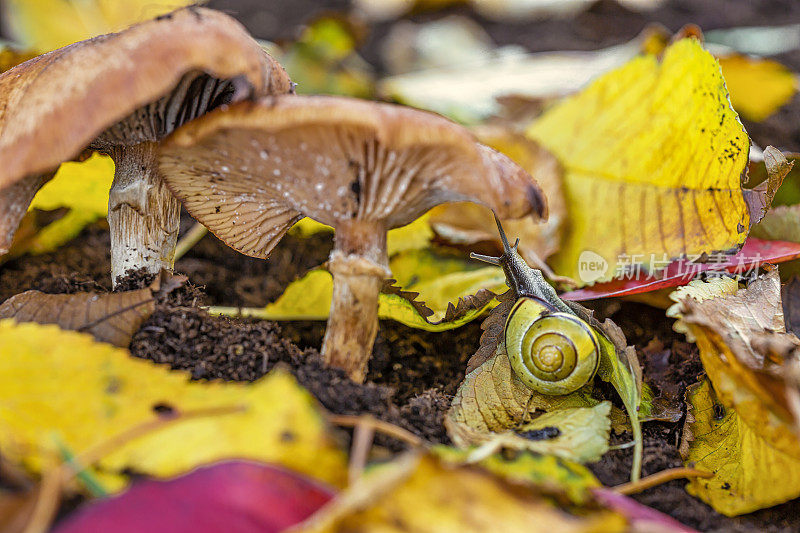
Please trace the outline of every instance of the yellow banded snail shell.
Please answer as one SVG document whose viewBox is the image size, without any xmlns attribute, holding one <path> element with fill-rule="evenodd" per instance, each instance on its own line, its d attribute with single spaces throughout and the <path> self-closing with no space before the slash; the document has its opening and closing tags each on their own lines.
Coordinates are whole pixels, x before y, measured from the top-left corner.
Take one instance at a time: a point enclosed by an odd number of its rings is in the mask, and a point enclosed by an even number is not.
<svg viewBox="0 0 800 533">
<path fill-rule="evenodd" d="M 596 373 L 600 358 L 600 347 L 596 332 L 582 320 L 573 314 L 555 311 L 552 306 L 536 298 L 521 297 L 510 311 L 505 327 L 506 350 L 512 367 L 519 379 L 530 388 L 546 395 L 563 395 L 572 393 L 590 381 Z"/>
<path fill-rule="evenodd" d="M 549 395 L 564 395 L 574 392 L 590 381 L 597 371 L 602 353 L 601 344 L 596 330 L 576 314 L 575 310 L 559 298 L 553 287 L 547 283 L 539 270 L 531 268 L 518 253 L 519 239 L 511 246 L 497 218 L 498 228 L 505 252 L 499 258 L 472 253 L 470 257 L 503 267 L 507 284 L 517 299 L 506 320 L 504 333 L 506 350 L 514 372 L 526 386 L 538 392 Z"/>
</svg>

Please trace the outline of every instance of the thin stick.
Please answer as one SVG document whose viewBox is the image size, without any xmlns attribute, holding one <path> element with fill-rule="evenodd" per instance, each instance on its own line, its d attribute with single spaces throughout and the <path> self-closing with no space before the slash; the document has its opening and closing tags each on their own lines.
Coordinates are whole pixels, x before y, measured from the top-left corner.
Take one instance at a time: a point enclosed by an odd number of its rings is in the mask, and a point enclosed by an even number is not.
<svg viewBox="0 0 800 533">
<path fill-rule="evenodd" d="M 368 460 L 369 453 L 371 449 L 375 432 L 375 427 L 365 423 L 366 417 L 355 426 L 351 450 L 350 459 L 348 467 L 348 476 L 350 485 L 354 483 L 362 476 Z"/>
<path fill-rule="evenodd" d="M 373 418 L 367 415 L 358 416 L 354 415 L 329 415 L 329 420 L 332 424 L 347 427 L 356 427 L 361 424 L 371 427 L 376 431 L 383 433 L 415 447 L 421 447 L 424 443 L 422 440 L 411 432 L 393 424 Z"/>
<path fill-rule="evenodd" d="M 44 533 L 49 530 L 52 523 L 56 515 L 61 499 L 61 482 L 60 469 L 56 468 L 45 473 L 39 486 L 35 504 L 28 521 L 22 533 Z"/>
<path fill-rule="evenodd" d="M 174 261 L 178 261 L 182 257 L 208 233 L 208 230 L 205 226 L 198 222 L 193 225 L 179 240 L 176 245 L 174 256 Z"/>
<path fill-rule="evenodd" d="M 713 477 L 713 473 L 686 467 L 677 467 L 679 468 L 668 469 L 635 481 L 615 486 L 611 489 L 620 494 L 627 495 L 636 494 L 648 489 L 667 482 L 678 479 L 696 477 L 708 478 Z"/>
<path fill-rule="evenodd" d="M 97 461 L 133 440 L 178 422 L 193 418 L 230 414 L 243 411 L 244 406 L 228 406 L 224 407 L 215 407 L 181 411 L 171 414 L 162 415 L 153 420 L 149 420 L 128 429 L 96 445 L 77 455 L 68 463 L 62 465 L 62 478 L 65 482 L 71 477 Z"/>
</svg>

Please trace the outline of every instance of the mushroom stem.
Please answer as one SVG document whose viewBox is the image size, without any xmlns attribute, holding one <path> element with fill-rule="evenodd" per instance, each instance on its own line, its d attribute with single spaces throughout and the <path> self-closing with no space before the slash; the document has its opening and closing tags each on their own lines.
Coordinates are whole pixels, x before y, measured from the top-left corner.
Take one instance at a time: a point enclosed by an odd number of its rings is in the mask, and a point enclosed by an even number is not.
<svg viewBox="0 0 800 533">
<path fill-rule="evenodd" d="M 125 275 L 128 271 L 143 268 L 149 273 L 157 274 L 163 269 L 172 271 L 179 226 L 179 204 L 158 174 L 156 161 L 157 142 L 144 142 L 133 146 L 113 148 L 109 151 L 116 167 L 114 180 L 110 189 L 108 219 L 111 237 L 111 272 L 114 285 L 119 277 Z"/>
<path fill-rule="evenodd" d="M 351 220 L 339 225 L 336 229 L 335 245 L 328 263 L 328 268 L 333 276 L 333 296 L 322 350 L 322 354 L 327 364 L 344 369 L 354 381 L 363 382 L 378 328 L 378 298 L 383 280 L 389 275 L 386 242 L 386 229 L 380 223 Z"/>
</svg>

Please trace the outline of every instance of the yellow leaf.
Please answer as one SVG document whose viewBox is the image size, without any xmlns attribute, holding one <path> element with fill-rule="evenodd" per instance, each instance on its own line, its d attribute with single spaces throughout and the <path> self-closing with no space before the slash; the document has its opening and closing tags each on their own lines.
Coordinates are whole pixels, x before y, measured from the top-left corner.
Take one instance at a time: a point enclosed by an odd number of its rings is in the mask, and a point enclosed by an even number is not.
<svg viewBox="0 0 800 533">
<path fill-rule="evenodd" d="M 156 405 L 168 406 L 178 411 L 206 408 L 242 406 L 244 412 L 180 421 L 122 446 L 99 461 L 99 470 L 115 490 L 122 489 L 122 478 L 117 477 L 126 469 L 160 477 L 180 475 L 199 465 L 227 458 L 236 457 L 277 463 L 340 486 L 346 475 L 345 458 L 326 431 L 326 424 L 313 398 L 285 372 L 275 371 L 254 384 L 190 382 L 188 373 L 173 371 L 145 360 L 132 358 L 126 350 L 95 342 L 89 335 L 36 324 L 17 324 L 11 319 L 0 323 L 0 446 L 6 459 L 39 471 L 52 464 L 62 447 L 79 454 L 135 426 L 154 419 Z"/>
<path fill-rule="evenodd" d="M 475 294 L 482 289 L 497 290 L 505 284 L 505 278 L 500 268 L 490 267 L 466 272 L 457 271 L 414 285 L 414 292 L 420 292 L 419 302 L 434 311 L 432 316 L 422 316 L 416 307 L 406 299 L 394 294 L 381 294 L 379 298 L 379 318 L 392 319 L 412 327 L 432 331 L 443 331 L 456 328 L 478 317 L 492 304 L 488 303 L 459 315 L 452 320 L 448 319 L 448 309 L 451 303 Z M 216 314 L 251 316 L 271 320 L 325 320 L 329 314 L 333 288 L 332 277 L 327 271 L 319 269 L 310 272 L 302 278 L 290 284 L 276 301 L 262 308 L 245 309 L 222 307 L 210 307 L 209 312 Z"/>
<path fill-rule="evenodd" d="M 329 17 L 321 17 L 307 25 L 297 41 L 291 44 L 279 60 L 293 81 L 297 84 L 297 92 L 301 94 L 333 94 L 365 98 L 369 98 L 374 90 L 371 66 L 355 53 L 357 40 L 354 29 L 345 18 Z"/>
<path fill-rule="evenodd" d="M 16 255 L 24 252 L 41 253 L 51 251 L 75 237 L 84 227 L 107 215 L 109 190 L 114 177 L 114 164 L 109 156 L 94 154 L 84 162 L 66 162 L 61 165 L 53 178 L 38 191 L 31 204 L 29 209 L 54 210 L 61 208 L 69 208 L 68 213 L 40 230 L 36 235 L 24 241 L 22 245 L 24 249 L 15 249 L 11 252 Z"/>
<path fill-rule="evenodd" d="M 305 532 L 350 531 L 393 532 L 426 531 L 449 532 L 472 532 L 501 531 L 505 532 L 556 531 L 560 533 L 595 532 L 613 532 L 625 530 L 625 520 L 617 514 L 603 510 L 588 511 L 580 517 L 568 514 L 554 506 L 549 501 L 533 491 L 523 491 L 481 469 L 454 465 L 431 456 L 406 455 L 391 463 L 376 467 L 296 530 Z"/>
<path fill-rule="evenodd" d="M 716 61 L 695 39 L 682 39 L 666 49 L 661 63 L 653 56 L 642 56 L 596 80 L 582 92 L 559 103 L 530 126 L 527 134 L 558 156 L 565 168 L 565 191 L 571 227 L 560 251 L 551 260 L 556 273 L 581 280 L 579 261 L 582 255 L 607 263 L 606 274 L 583 281 L 607 281 L 631 258 L 651 270 L 656 262 L 688 254 L 734 249 L 744 242 L 750 218 L 741 190 L 741 178 L 748 160 L 749 142 L 736 113 L 729 104 L 725 84 Z"/>
<path fill-rule="evenodd" d="M 59 0 L 6 0 L 4 12 L 13 35 L 21 43 L 30 48 L 45 52 L 82 40 L 102 34 L 118 31 L 138 22 L 150 19 L 180 7 L 195 3 L 194 0 L 82 0 L 78 2 Z"/>
<path fill-rule="evenodd" d="M 579 462 L 596 461 L 607 451 L 610 426 L 609 414 L 611 406 L 609 402 L 599 402 L 590 396 L 586 388 L 566 396 L 552 396 L 541 394 L 526 387 L 512 370 L 502 340 L 494 356 L 469 373 L 458 389 L 445 420 L 449 436 L 458 447 L 485 445 L 544 453 Z M 544 428 L 557 428 L 557 431 L 549 431 Z"/>
<path fill-rule="evenodd" d="M 732 295 L 722 295 L 699 302 L 688 297 L 682 300 L 682 319 L 696 340 L 702 362 L 720 400 L 726 407 L 735 408 L 741 420 L 774 448 L 800 460 L 800 443 L 794 429 L 796 422 L 787 398 L 787 383 L 785 379 L 785 365 L 797 359 L 796 350 L 800 349 L 800 342 L 792 335 L 786 333 L 780 298 L 780 282 L 777 270 L 773 270 Z"/>
<path fill-rule="evenodd" d="M 423 249 L 429 246 L 433 234 L 428 221 L 429 215 L 425 214 L 407 225 L 389 230 L 387 237 L 387 252 L 389 257 L 402 252 Z M 306 237 L 322 232 L 332 232 L 333 228 L 306 217 L 297 222 L 290 230 L 295 236 Z"/>
<path fill-rule="evenodd" d="M 796 75 L 777 61 L 738 54 L 719 57 L 719 61 L 726 84 L 730 92 L 730 99 L 734 109 L 747 119 L 757 122 L 763 121 L 771 115 L 790 100 L 797 90 L 798 86 Z"/>
<path fill-rule="evenodd" d="M 755 430 L 743 422 L 737 410 L 723 407 L 715 403 L 709 380 L 705 381 L 688 392 L 691 409 L 686 428 L 694 439 L 682 450 L 686 464 L 698 469 L 713 472 L 715 476 L 708 479 L 692 478 L 687 486 L 687 491 L 703 500 L 719 512 L 728 516 L 735 516 L 782 503 L 800 495 L 800 460 L 784 453 L 773 447 Z"/>
<path fill-rule="evenodd" d="M 475 464 L 504 479 L 530 488 L 540 493 L 560 497 L 565 496 L 567 500 L 576 505 L 584 505 L 592 500 L 590 489 L 602 486 L 589 469 L 581 464 L 552 455 L 524 452 L 512 454 L 496 453 L 485 458 L 475 459 L 475 449 L 461 449 L 448 446 L 436 446 L 430 451 L 443 461 L 454 464 Z"/>
</svg>

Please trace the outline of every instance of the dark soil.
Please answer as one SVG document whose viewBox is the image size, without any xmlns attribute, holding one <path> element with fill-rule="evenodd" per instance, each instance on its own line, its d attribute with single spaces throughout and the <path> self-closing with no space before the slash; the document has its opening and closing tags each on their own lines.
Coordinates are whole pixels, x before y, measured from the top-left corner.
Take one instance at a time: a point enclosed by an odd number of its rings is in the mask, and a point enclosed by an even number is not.
<svg viewBox="0 0 800 533">
<path fill-rule="evenodd" d="M 203 304 L 236 305 L 262 305 L 282 292 L 284 286 L 323 259 L 330 245 L 329 235 L 305 239 L 287 236 L 273 253 L 278 266 L 237 254 L 208 235 L 178 263 L 177 271 L 188 273 L 191 283 L 161 299 L 155 312 L 136 333 L 130 347 L 132 354 L 188 371 L 194 379 L 253 381 L 281 363 L 331 412 L 342 414 L 370 414 L 405 428 L 432 443 L 449 442 L 441 421 L 463 376 L 466 363 L 479 344 L 480 328 L 476 322 L 447 334 L 423 333 L 390 321 L 382 321 L 365 385 L 354 384 L 341 371 L 324 367 L 318 351 L 324 331 L 324 322 L 293 322 L 278 324 L 257 320 L 210 316 L 198 306 Z M 687 386 L 698 381 L 703 372 L 695 347 L 674 332 L 661 310 L 634 303 L 603 300 L 589 303 L 600 319 L 611 317 L 637 347 L 649 384 L 666 397 L 680 403 Z M 108 290 L 108 233 L 103 224 L 96 224 L 54 254 L 19 258 L 0 267 L 0 294 L 3 298 L 33 288 L 53 293 L 86 290 Z M 691 526 L 706 531 L 797 531 L 800 524 L 800 502 L 796 501 L 734 519 L 725 518 L 685 492 L 683 481 L 673 481 L 635 497 L 640 501 L 662 511 Z M 675 423 L 646 423 L 643 475 L 682 465 L 677 449 L 683 422 Z M 632 463 L 629 449 L 610 452 L 590 468 L 604 484 L 613 485 L 627 481 Z M 230 289 L 243 274 L 253 279 L 246 293 Z M 383 437 L 377 443 L 396 451 L 403 445 Z M 210 279 L 208 287 L 193 285 L 195 279 Z M 147 279 L 132 279 L 128 286 L 147 284 Z M 614 437 L 619 444 L 628 440 L 628 434 Z M 259 277 L 276 277 L 283 281 L 261 281 Z M 611 392 L 601 390 L 620 406 Z"/>
<path fill-rule="evenodd" d="M 475 323 L 444 335 L 416 331 L 392 322 L 382 322 L 365 385 L 352 384 L 340 371 L 324 368 L 318 352 L 325 324 L 318 323 L 270 323 L 262 321 L 209 316 L 198 305 L 261 306 L 277 297 L 288 283 L 324 261 L 331 247 L 331 235 L 319 235 L 307 240 L 287 236 L 267 261 L 248 258 L 227 248 L 212 236 L 206 237 L 175 265 L 177 271 L 187 274 L 191 283 L 158 303 L 156 312 L 139 330 L 131 343 L 131 353 L 189 371 L 194 379 L 256 380 L 278 364 L 284 364 L 331 412 L 347 414 L 369 413 L 406 428 L 430 442 L 447 442 L 441 420 L 463 375 L 466 362 L 478 346 L 479 326 Z M 468 14 L 480 22 L 498 44 L 520 44 L 532 51 L 600 48 L 627 41 L 652 22 L 661 23 L 674 32 L 687 23 L 698 23 L 704 30 L 741 25 L 780 25 L 800 22 L 800 2 L 789 0 L 672 0 L 654 12 L 634 13 L 609 0 L 601 0 L 591 9 L 570 19 L 504 24 L 484 20 L 459 7 L 442 12 L 414 14 L 410 18 L 419 22 L 454 13 Z M 54 253 L 17 259 L 0 266 L 0 300 L 31 288 L 53 293 L 110 289 L 108 228 L 98 223 Z M 703 372 L 694 346 L 673 332 L 662 310 L 625 302 L 593 302 L 600 317 L 611 316 L 637 347 L 648 380 L 663 397 L 679 403 L 687 386 L 697 381 Z M 734 519 L 725 518 L 685 492 L 683 481 L 673 481 L 635 497 L 640 501 L 703 531 L 800 531 L 800 502 L 796 501 Z M 348 9 L 349 0 L 211 0 L 210 6 L 224 9 L 240 19 L 256 37 L 282 41 L 296 36 L 302 23 L 328 9 Z M 755 143 L 800 151 L 800 97 L 796 98 L 763 124 L 745 123 Z M 650 423 L 645 426 L 644 475 L 682 464 L 677 449 L 683 421 L 676 423 Z M 591 469 L 605 485 L 627 482 L 631 459 L 629 449 L 609 453 Z M 380 73 L 383 69 L 378 51 L 388 26 L 377 25 L 363 43 L 361 53 Z M 777 58 L 795 70 L 800 70 L 800 51 L 793 51 Z M 617 442 L 624 442 L 630 437 L 621 435 Z M 381 442 L 390 447 L 398 443 Z"/>
</svg>

